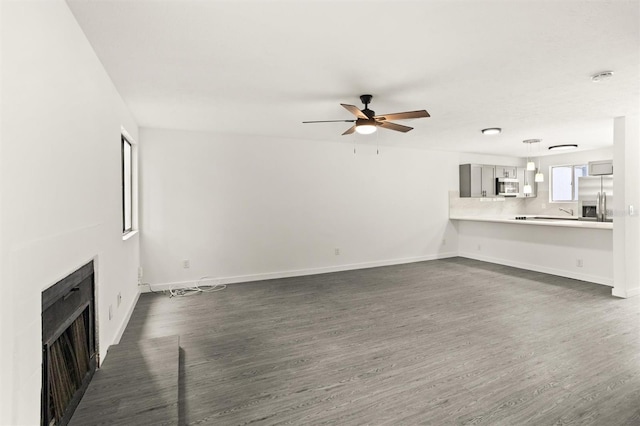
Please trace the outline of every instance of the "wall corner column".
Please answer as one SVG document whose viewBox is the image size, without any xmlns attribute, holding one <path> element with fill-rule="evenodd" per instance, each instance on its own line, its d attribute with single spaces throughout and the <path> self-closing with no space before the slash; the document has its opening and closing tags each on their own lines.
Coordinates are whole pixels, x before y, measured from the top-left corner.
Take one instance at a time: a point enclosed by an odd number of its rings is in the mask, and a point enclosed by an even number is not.
<svg viewBox="0 0 640 426">
<path fill-rule="evenodd" d="M 614 279 L 613 296 L 625 298 L 640 295 L 640 121 L 637 115 L 614 118 L 613 134 L 614 142 L 614 225 L 613 231 Z"/>
</svg>

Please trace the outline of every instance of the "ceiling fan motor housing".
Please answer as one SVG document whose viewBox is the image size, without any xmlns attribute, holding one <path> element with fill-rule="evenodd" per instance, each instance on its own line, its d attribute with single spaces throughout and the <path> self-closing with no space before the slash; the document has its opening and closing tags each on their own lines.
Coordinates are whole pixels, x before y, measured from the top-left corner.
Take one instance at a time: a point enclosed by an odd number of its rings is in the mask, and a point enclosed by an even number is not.
<svg viewBox="0 0 640 426">
<path fill-rule="evenodd" d="M 375 111 L 373 111 L 368 108 L 368 104 L 370 103 L 372 99 L 372 95 L 361 95 L 360 98 L 365 107 L 362 111 L 369 119 L 369 121 L 372 121 L 374 116 L 375 116 Z M 366 120 L 362 119 L 364 120 L 362 121 L 368 121 Z M 372 123 L 370 123 L 374 125 L 376 124 Z"/>
<path fill-rule="evenodd" d="M 371 101 L 373 96 L 369 94 L 365 94 L 360 96 L 360 99 L 363 104 L 365 104 L 365 108 Z"/>
<path fill-rule="evenodd" d="M 358 118 L 356 121 L 355 125 L 356 127 L 363 126 L 377 126 L 380 124 L 373 119 L 374 118 L 366 119 L 362 119 Z"/>
</svg>

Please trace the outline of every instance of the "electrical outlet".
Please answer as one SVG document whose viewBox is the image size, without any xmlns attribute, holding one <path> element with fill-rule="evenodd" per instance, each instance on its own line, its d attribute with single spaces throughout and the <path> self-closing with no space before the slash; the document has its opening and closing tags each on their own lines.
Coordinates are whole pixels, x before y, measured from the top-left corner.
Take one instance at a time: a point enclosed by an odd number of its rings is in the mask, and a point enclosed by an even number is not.
<svg viewBox="0 0 640 426">
<path fill-rule="evenodd" d="M 340 255 L 340 250 L 339 248 L 335 248 L 334 253 L 336 256 Z"/>
<path fill-rule="evenodd" d="M 109 305 L 108 312 L 108 318 L 110 321 L 113 317 L 113 312 L 112 305 Z"/>
<path fill-rule="evenodd" d="M 576 266 L 579 267 L 583 267 L 583 260 L 581 259 L 577 259 L 576 262 Z"/>
<path fill-rule="evenodd" d="M 184 269 L 186 269 L 190 268 L 190 260 L 188 259 L 186 259 L 182 261 L 182 265 Z"/>
<path fill-rule="evenodd" d="M 482 250 L 482 248 L 481 244 L 478 244 L 477 246 L 477 250 L 480 251 Z"/>
<path fill-rule="evenodd" d="M 441 245 L 444 246 L 446 245 L 446 239 L 442 239 L 442 241 Z"/>
<path fill-rule="evenodd" d="M 140 266 L 138 268 L 138 278 L 141 279 L 143 278 L 143 268 L 144 267 Z"/>
<path fill-rule="evenodd" d="M 122 298 L 121 293 L 120 291 L 117 295 L 117 307 L 119 307 L 121 303 Z"/>
<path fill-rule="evenodd" d="M 541 206 L 542 209 L 546 209 L 547 205 L 544 203 L 542 203 Z"/>
</svg>

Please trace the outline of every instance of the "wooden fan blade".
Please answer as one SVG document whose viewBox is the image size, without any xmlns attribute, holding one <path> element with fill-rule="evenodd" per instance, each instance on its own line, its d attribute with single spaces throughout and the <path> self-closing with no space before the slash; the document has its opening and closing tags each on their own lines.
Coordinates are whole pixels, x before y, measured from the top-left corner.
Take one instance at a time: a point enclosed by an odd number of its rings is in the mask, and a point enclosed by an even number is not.
<svg viewBox="0 0 640 426">
<path fill-rule="evenodd" d="M 352 127 L 345 131 L 342 135 L 346 135 L 351 134 L 355 132 L 356 127 L 354 124 Z"/>
<path fill-rule="evenodd" d="M 305 121 L 301 122 L 304 124 L 309 123 L 319 123 L 338 122 L 354 122 L 357 120 L 324 120 L 322 121 Z"/>
<path fill-rule="evenodd" d="M 425 110 L 414 111 L 397 113 L 386 114 L 373 117 L 377 120 L 385 121 L 410 119 L 430 117 L 429 113 Z"/>
<path fill-rule="evenodd" d="M 346 104 L 341 104 L 341 106 L 342 106 L 354 115 L 359 118 L 365 119 L 369 119 L 362 111 L 355 106 Z"/>
<path fill-rule="evenodd" d="M 413 129 L 414 128 L 410 127 L 390 122 L 386 121 L 382 121 L 377 124 L 381 127 L 392 130 L 403 132 L 407 132 Z"/>
</svg>

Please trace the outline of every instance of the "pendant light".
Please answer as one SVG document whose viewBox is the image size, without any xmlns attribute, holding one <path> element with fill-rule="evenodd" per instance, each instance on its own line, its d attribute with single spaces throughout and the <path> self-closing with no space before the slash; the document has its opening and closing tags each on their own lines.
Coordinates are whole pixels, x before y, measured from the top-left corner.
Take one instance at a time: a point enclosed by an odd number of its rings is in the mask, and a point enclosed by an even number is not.
<svg viewBox="0 0 640 426">
<path fill-rule="evenodd" d="M 544 182 L 544 175 L 541 170 L 540 163 L 540 155 L 538 151 L 538 166 L 537 170 L 535 174 L 534 180 L 536 183 L 540 183 Z M 537 141 L 540 142 L 540 140 Z"/>
<path fill-rule="evenodd" d="M 537 169 L 534 161 L 528 156 L 527 159 L 527 164 L 526 171 L 536 171 L 534 178 L 534 182 L 538 183 L 540 182 L 544 182 L 544 176 L 540 169 L 540 157 L 538 154 L 538 165 Z M 532 188 L 528 181 L 524 183 L 523 192 L 525 195 L 532 194 Z M 522 142 L 528 144 L 527 151 L 529 155 L 530 145 L 534 143 L 539 143 L 542 141 L 539 139 L 527 139 Z"/>
<path fill-rule="evenodd" d="M 528 143 L 527 150 L 527 158 L 526 169 L 527 171 L 531 171 L 535 170 L 535 163 L 530 157 L 530 145 L 532 140 L 525 140 L 524 143 Z"/>
<path fill-rule="evenodd" d="M 541 171 L 540 166 L 540 161 L 539 159 L 538 169 L 535 175 L 534 180 L 536 183 L 540 183 L 544 182 L 544 175 Z"/>
</svg>

